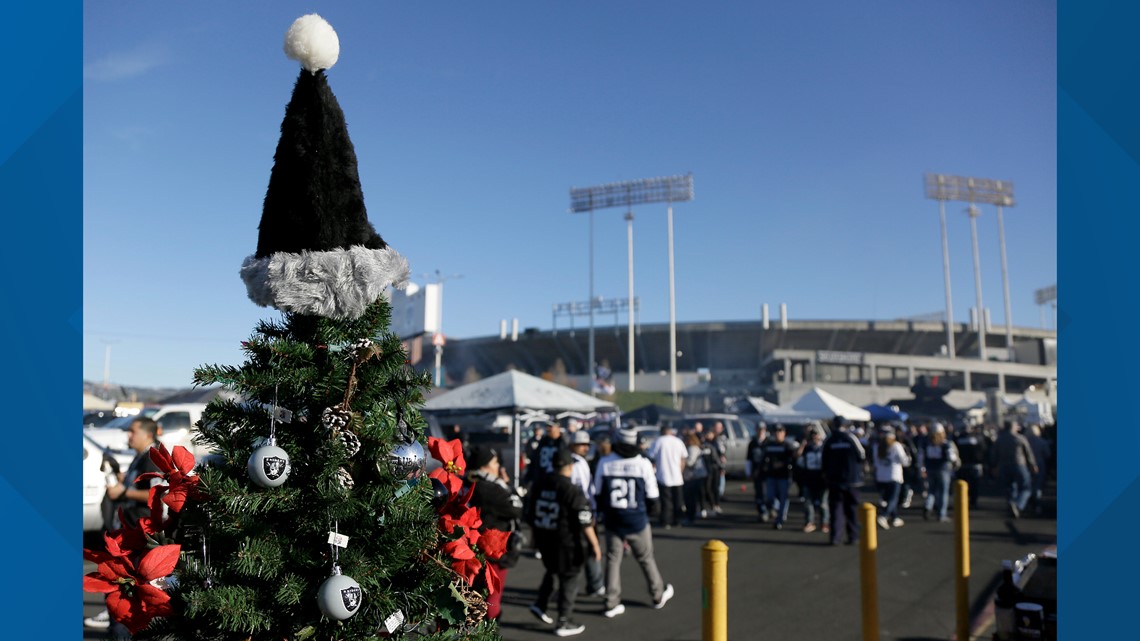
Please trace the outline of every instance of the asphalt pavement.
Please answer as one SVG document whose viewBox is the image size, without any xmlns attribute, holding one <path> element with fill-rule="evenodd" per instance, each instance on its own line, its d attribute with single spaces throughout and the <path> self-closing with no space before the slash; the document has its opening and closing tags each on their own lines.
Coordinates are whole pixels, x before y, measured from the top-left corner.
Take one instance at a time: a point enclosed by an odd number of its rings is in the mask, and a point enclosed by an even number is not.
<svg viewBox="0 0 1140 641">
<path fill-rule="evenodd" d="M 632 557 L 624 559 L 622 573 L 624 614 L 612 619 L 604 618 L 602 598 L 580 596 L 574 617 L 587 628 L 578 638 L 630 641 L 701 641 L 701 547 L 712 539 L 728 545 L 728 639 L 738 640 L 827 639 L 831 641 L 862 641 L 861 582 L 858 546 L 830 546 L 823 532 L 802 533 L 802 506 L 793 503 L 785 529 L 778 531 L 756 520 L 750 485 L 729 481 L 722 513 L 689 527 L 654 530 L 655 551 L 661 574 L 675 589 L 675 596 L 662 610 L 654 610 L 643 576 Z M 956 637 L 954 524 L 923 520 L 918 505 L 903 511 L 904 527 L 878 531 L 877 563 L 880 639 L 903 641 L 949 640 Z M 996 487 L 986 486 L 978 509 L 970 510 L 970 610 L 976 639 L 988 641 L 991 630 L 988 610 L 1004 559 L 1021 559 L 1029 553 L 1038 554 L 1056 543 L 1055 502 L 1047 496 L 1045 517 L 1009 518 L 1005 501 L 996 495 Z M 550 626 L 538 622 L 528 611 L 542 577 L 542 561 L 526 556 L 507 575 L 500 628 L 504 641 L 524 641 L 554 638 Z M 85 616 L 101 609 L 101 595 L 83 593 Z M 101 632 L 84 628 L 84 640 L 103 639 Z M 877 501 L 877 495 L 864 493 L 863 500 Z"/>
</svg>

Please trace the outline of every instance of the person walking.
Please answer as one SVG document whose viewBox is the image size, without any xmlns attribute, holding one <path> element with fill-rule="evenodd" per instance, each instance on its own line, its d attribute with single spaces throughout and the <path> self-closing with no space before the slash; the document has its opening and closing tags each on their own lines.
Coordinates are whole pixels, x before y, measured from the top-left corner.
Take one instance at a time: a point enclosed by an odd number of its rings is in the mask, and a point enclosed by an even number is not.
<svg viewBox="0 0 1140 641">
<path fill-rule="evenodd" d="M 559 638 L 584 633 L 585 626 L 572 620 L 572 616 L 579 587 L 579 577 L 587 554 L 582 541 L 589 545 L 589 555 L 599 561 L 601 557 L 601 550 L 594 528 L 594 513 L 582 492 L 570 479 L 574 466 L 572 455 L 564 450 L 555 452 L 550 462 L 555 472 L 541 479 L 528 497 L 527 519 L 533 526 L 545 571 L 535 602 L 528 607 L 529 611 L 543 623 L 554 625 L 553 631 Z M 546 613 L 556 580 L 558 585 L 558 617 L 557 622 Z"/>
<path fill-rule="evenodd" d="M 725 494 L 726 484 L 728 441 L 723 422 L 715 421 L 710 433 L 710 438 L 718 457 L 712 491 L 713 510 L 718 514 L 722 513 L 721 502 Z"/>
<path fill-rule="evenodd" d="M 686 512 L 686 525 L 693 525 L 698 518 L 704 518 L 708 515 L 705 505 L 705 493 L 708 474 L 708 470 L 704 453 L 701 448 L 701 438 L 697 432 L 693 431 L 688 433 L 685 438 L 687 453 L 683 471 L 684 481 L 683 490 Z"/>
<path fill-rule="evenodd" d="M 772 436 L 764 447 L 763 463 L 766 480 L 770 511 L 774 516 L 773 529 L 782 530 L 789 508 L 789 491 L 794 462 L 798 448 L 796 443 L 786 439 L 786 426 L 777 423 L 774 428 Z"/>
<path fill-rule="evenodd" d="M 479 509 L 482 522 L 479 531 L 493 529 L 509 533 L 516 528 L 523 515 L 523 501 L 512 489 L 504 477 L 500 459 L 497 452 L 488 445 L 473 445 L 466 459 L 467 467 L 461 496 L 465 497 L 469 505 Z M 503 592 L 501 588 L 487 598 L 487 618 L 496 620 L 500 618 Z M 501 585 L 505 585 L 509 563 L 503 558 L 500 562 L 490 561 L 489 570 L 497 574 Z"/>
<path fill-rule="evenodd" d="M 971 508 L 976 508 L 979 503 L 981 488 L 981 482 L 984 476 L 987 457 L 987 445 L 985 437 L 978 433 L 978 428 L 971 424 L 965 424 L 961 429 L 956 437 L 955 442 L 961 462 L 961 466 L 956 473 L 957 478 L 966 481 L 968 490 L 968 503 Z"/>
<path fill-rule="evenodd" d="M 924 520 L 936 517 L 941 522 L 950 522 L 948 516 L 950 483 L 954 472 L 960 463 L 956 446 L 948 439 L 945 428 L 941 422 L 934 422 L 931 427 L 929 440 L 926 445 L 920 452 L 920 471 L 928 483 L 928 494 L 924 503 L 923 514 Z"/>
<path fill-rule="evenodd" d="M 646 455 L 654 462 L 657 481 L 661 499 L 661 510 L 659 524 L 662 528 L 667 529 L 680 525 L 681 515 L 683 511 L 683 492 L 685 464 L 688 453 L 684 442 L 674 434 L 675 429 L 669 425 L 661 427 L 661 434 L 650 446 Z"/>
<path fill-rule="evenodd" d="M 595 478 L 598 508 L 605 527 L 606 586 L 605 617 L 612 618 L 624 613 L 625 608 L 621 600 L 621 565 L 625 548 L 627 544 L 645 577 L 654 608 L 661 609 L 674 595 L 673 586 L 663 581 L 654 557 L 649 515 L 656 510 L 659 494 L 652 464 L 640 452 L 635 431 L 622 429 L 613 447 L 614 451 L 599 462 Z"/>
<path fill-rule="evenodd" d="M 719 486 L 726 462 L 727 447 L 719 441 L 713 428 L 708 428 L 703 434 L 700 445 L 705 464 L 707 475 L 703 494 L 706 507 L 714 513 L 720 513 L 719 496 Z"/>
<path fill-rule="evenodd" d="M 804 501 L 805 524 L 803 530 L 806 533 L 814 532 L 817 528 L 815 515 L 819 514 L 819 528 L 826 534 L 830 534 L 830 525 L 827 487 L 824 479 L 822 463 L 823 430 L 819 425 L 811 424 L 806 428 L 806 437 L 798 449 L 796 467 L 799 471 L 800 488 Z"/>
<path fill-rule="evenodd" d="M 824 475 L 827 485 L 830 516 L 830 530 L 829 544 L 838 546 L 839 528 L 839 519 L 842 518 L 846 534 L 845 544 L 852 545 L 858 541 L 859 527 L 855 512 L 859 501 L 859 486 L 862 480 L 862 471 L 866 456 L 865 451 L 858 439 L 849 432 L 850 420 L 837 416 L 833 420 L 833 432 L 824 442 L 822 457 Z"/>
<path fill-rule="evenodd" d="M 1032 474 L 1031 483 L 1031 502 L 1035 515 L 1041 515 L 1043 511 L 1042 501 L 1044 488 L 1048 480 L 1050 467 L 1049 463 L 1052 457 L 1052 448 L 1049 442 L 1042 435 L 1041 425 L 1032 424 L 1025 436 L 1033 453 L 1038 470 Z"/>
<path fill-rule="evenodd" d="M 1038 473 L 1038 466 L 1031 447 L 1025 437 L 1018 433 L 1017 422 L 1007 421 L 995 441 L 994 447 L 996 454 L 999 482 L 1007 493 L 1010 515 L 1015 519 L 1020 518 L 1021 513 L 1026 507 L 1032 491 L 1031 474 Z"/>
<path fill-rule="evenodd" d="M 912 464 L 904 447 L 898 442 L 894 429 L 889 425 L 881 428 L 879 440 L 874 449 L 874 462 L 875 478 L 882 500 L 887 503 L 877 518 L 877 524 L 884 530 L 893 527 L 900 527 L 905 524 L 898 512 L 904 469 Z"/>
<path fill-rule="evenodd" d="M 581 490 L 587 499 L 591 512 L 596 512 L 596 505 L 592 471 L 586 458 L 591 442 L 588 431 L 580 429 L 572 435 L 570 449 L 573 461 L 573 466 L 571 476 L 571 482 Z M 604 573 L 600 560 L 588 555 L 585 559 L 586 594 L 592 596 L 604 596 Z"/>
<path fill-rule="evenodd" d="M 752 480 L 754 487 L 754 500 L 758 515 L 758 520 L 762 523 L 768 523 L 769 517 L 763 459 L 764 455 L 764 446 L 767 439 L 767 428 L 765 423 L 759 422 L 754 438 L 749 441 L 746 453 L 745 466 L 745 475 Z"/>
</svg>

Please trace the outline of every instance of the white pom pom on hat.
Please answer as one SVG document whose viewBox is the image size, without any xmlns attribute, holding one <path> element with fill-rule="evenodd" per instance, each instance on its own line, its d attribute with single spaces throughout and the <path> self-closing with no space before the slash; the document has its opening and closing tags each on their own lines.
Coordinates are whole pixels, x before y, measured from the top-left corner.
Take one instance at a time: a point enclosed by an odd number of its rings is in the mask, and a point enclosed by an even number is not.
<svg viewBox="0 0 1140 641">
<path fill-rule="evenodd" d="M 316 13 L 303 16 L 294 21 L 285 35 L 284 48 L 286 56 L 301 63 L 302 67 L 314 74 L 320 70 L 331 68 L 337 62 L 339 55 L 339 38 L 330 24 Z"/>
</svg>

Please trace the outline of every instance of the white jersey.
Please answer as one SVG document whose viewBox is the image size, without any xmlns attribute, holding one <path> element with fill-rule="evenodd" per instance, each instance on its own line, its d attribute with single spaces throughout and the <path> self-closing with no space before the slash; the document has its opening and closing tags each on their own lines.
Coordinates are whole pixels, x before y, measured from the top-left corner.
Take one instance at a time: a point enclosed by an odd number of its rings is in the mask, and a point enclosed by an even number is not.
<svg viewBox="0 0 1140 641">
<path fill-rule="evenodd" d="M 656 478 L 659 484 L 668 487 L 682 486 L 684 482 L 682 474 L 682 462 L 687 458 L 687 449 L 681 439 L 670 433 L 659 437 L 654 441 L 646 455 L 654 461 L 656 468 Z"/>
</svg>

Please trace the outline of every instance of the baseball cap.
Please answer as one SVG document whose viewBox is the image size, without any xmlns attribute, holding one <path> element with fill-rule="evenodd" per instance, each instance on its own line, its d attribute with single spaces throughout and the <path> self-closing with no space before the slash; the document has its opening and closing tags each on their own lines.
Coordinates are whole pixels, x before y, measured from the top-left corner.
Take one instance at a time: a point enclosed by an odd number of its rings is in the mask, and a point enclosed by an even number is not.
<svg viewBox="0 0 1140 641">
<path fill-rule="evenodd" d="M 637 445 L 637 433 L 635 430 L 623 428 L 624 429 L 619 430 L 619 441 L 624 444 L 631 445 Z"/>
<path fill-rule="evenodd" d="M 585 430 L 581 429 L 573 433 L 572 444 L 575 445 L 589 444 L 591 441 L 589 433 Z"/>
</svg>

